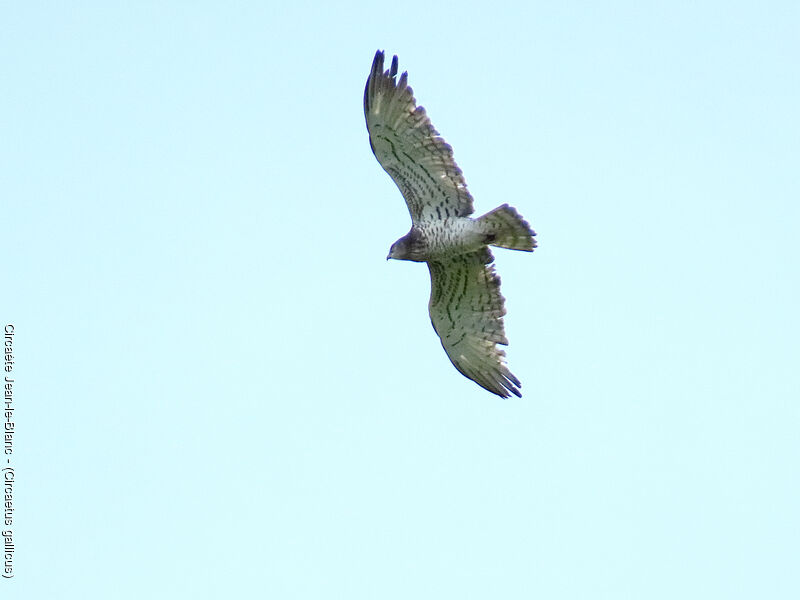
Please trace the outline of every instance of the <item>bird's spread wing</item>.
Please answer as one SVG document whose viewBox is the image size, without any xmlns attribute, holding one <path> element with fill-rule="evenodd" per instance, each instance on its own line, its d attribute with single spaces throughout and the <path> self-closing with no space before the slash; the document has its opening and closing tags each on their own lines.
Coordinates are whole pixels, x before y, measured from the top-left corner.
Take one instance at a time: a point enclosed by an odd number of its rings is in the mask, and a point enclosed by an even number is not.
<svg viewBox="0 0 800 600">
<path fill-rule="evenodd" d="M 451 362 L 465 376 L 489 391 L 503 397 L 509 397 L 511 393 L 521 398 L 519 390 L 521 383 L 508 369 L 505 363 L 505 352 L 496 344 L 508 345 L 502 318 L 505 314 L 504 299 L 500 292 L 500 280 L 491 264 L 493 257 L 487 247 L 478 251 L 428 263 L 431 276 L 431 296 L 429 304 L 429 311 L 432 323 Z"/>
<path fill-rule="evenodd" d="M 390 70 L 384 71 L 384 52 L 378 51 L 375 56 L 371 72 L 365 87 L 364 106 L 371 147 L 378 161 L 394 180 L 406 200 L 413 222 L 428 219 L 470 215 L 473 211 L 473 203 L 461 171 L 454 161 L 452 149 L 439 135 L 432 125 L 423 107 L 417 107 L 412 89 L 407 83 L 407 73 L 403 72 L 397 82 L 398 60 L 394 55 Z"/>
</svg>

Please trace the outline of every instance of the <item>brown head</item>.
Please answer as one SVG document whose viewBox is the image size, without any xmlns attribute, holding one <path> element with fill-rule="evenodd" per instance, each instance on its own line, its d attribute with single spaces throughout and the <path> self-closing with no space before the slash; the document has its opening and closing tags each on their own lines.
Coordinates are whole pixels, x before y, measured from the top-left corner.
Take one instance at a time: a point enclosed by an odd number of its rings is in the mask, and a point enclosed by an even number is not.
<svg viewBox="0 0 800 600">
<path fill-rule="evenodd" d="M 391 247 L 387 259 L 406 260 L 420 262 L 425 262 L 424 251 L 424 245 L 420 237 L 412 229 L 409 233 L 396 241 Z"/>
</svg>

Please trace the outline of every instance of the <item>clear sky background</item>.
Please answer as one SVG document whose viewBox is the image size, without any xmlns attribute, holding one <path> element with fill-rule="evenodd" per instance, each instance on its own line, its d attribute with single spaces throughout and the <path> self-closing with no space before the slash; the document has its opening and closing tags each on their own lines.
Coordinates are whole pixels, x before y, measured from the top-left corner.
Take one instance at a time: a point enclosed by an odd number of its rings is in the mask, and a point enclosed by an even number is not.
<svg viewBox="0 0 800 600">
<path fill-rule="evenodd" d="M 800 188 L 800 10 L 796 2 L 558 2 L 538 3 L 0 2 L 0 226 L 2 246 L 0 321 L 15 324 L 15 578 L 0 581 L 2 598 L 551 598 L 800 598 L 800 437 L 798 231 Z M 533 254 L 495 251 L 508 307 L 509 365 L 523 383 L 523 399 L 500 400 L 461 376 L 449 363 L 427 318 L 429 279 L 424 265 L 385 260 L 388 248 L 411 224 L 401 195 L 370 153 L 362 110 L 363 88 L 376 48 L 398 56 L 418 99 L 454 150 L 480 214 L 508 201 L 537 229 L 540 248 Z"/>
</svg>

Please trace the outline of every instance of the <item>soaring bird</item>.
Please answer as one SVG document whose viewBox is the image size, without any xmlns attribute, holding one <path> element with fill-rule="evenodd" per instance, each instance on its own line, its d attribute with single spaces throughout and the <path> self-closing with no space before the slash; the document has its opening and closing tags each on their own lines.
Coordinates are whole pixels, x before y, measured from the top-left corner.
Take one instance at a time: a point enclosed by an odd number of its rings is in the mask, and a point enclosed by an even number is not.
<svg viewBox="0 0 800 600">
<path fill-rule="evenodd" d="M 390 68 L 384 72 L 384 51 L 377 51 L 365 87 L 364 108 L 371 149 L 379 163 L 395 182 L 405 199 L 412 221 L 410 232 L 392 244 L 387 258 L 427 263 L 431 278 L 430 319 L 448 357 L 459 372 L 487 390 L 504 398 L 513 394 L 521 398 L 521 383 L 509 370 L 505 361 L 505 352 L 497 344 L 508 345 L 503 322 L 506 311 L 489 246 L 532 252 L 536 246 L 535 233 L 513 207 L 505 204 L 476 219 L 468 217 L 474 212 L 473 199 L 468 190 L 461 170 L 454 161 L 452 149 L 439 135 L 421 106 L 417 106 L 405 71 L 397 80 L 398 58 L 394 55 Z"/>
</svg>

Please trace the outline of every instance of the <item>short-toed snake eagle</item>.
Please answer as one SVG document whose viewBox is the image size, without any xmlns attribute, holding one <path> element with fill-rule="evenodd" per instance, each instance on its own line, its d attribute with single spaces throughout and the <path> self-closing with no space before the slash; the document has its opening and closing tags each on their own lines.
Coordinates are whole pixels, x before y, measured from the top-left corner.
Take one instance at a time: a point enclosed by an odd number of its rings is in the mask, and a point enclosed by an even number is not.
<svg viewBox="0 0 800 600">
<path fill-rule="evenodd" d="M 380 164 L 396 183 L 406 201 L 412 220 L 411 231 L 392 245 L 387 258 L 428 263 L 431 279 L 429 312 L 432 324 L 451 362 L 465 376 L 487 390 L 502 397 L 520 394 L 521 383 L 505 365 L 505 353 L 497 344 L 508 345 L 503 322 L 505 312 L 504 299 L 500 292 L 500 279 L 491 263 L 494 259 L 488 245 L 531 252 L 536 246 L 535 233 L 515 209 L 505 204 L 476 219 L 468 218 L 473 212 L 473 202 L 461 171 L 454 161 L 452 149 L 435 130 L 422 106 L 417 106 L 405 71 L 397 81 L 398 59 L 394 56 L 389 70 L 384 71 L 384 52 L 377 51 L 364 93 L 364 107 L 371 148 Z"/>
</svg>

